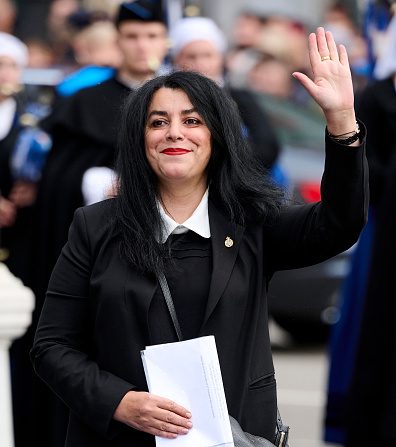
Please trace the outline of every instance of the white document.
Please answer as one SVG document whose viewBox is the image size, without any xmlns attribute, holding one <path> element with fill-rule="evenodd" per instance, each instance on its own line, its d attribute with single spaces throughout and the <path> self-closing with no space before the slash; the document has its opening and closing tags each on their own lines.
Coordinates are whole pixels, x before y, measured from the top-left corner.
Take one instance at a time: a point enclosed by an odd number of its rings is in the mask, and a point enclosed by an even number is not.
<svg viewBox="0 0 396 447">
<path fill-rule="evenodd" d="M 193 426 L 187 435 L 180 435 L 174 439 L 167 439 L 156 436 L 156 447 L 234 447 L 224 390 L 214 336 L 208 336 L 180 342 L 150 346 L 141 352 L 148 386 L 151 393 L 168 398 L 181 405 L 191 412 L 192 416 L 191 421 Z"/>
</svg>

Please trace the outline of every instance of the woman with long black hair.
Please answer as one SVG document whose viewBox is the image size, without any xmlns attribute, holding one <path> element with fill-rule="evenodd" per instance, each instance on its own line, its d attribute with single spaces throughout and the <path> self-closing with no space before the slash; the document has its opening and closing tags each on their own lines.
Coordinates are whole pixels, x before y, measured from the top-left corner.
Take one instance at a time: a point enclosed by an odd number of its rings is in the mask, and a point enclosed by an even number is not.
<svg viewBox="0 0 396 447">
<path fill-rule="evenodd" d="M 151 80 L 131 95 L 125 106 L 121 125 L 118 163 L 119 189 L 117 197 L 76 211 L 68 239 L 52 275 L 31 355 L 37 373 L 71 409 L 66 446 L 154 446 L 154 435 L 171 439 L 188 435 L 195 421 L 189 410 L 164 397 L 148 393 L 140 352 L 146 345 L 178 341 L 158 281 L 158 275 L 164 273 L 169 283 L 184 338 L 215 335 L 229 412 L 247 431 L 273 440 L 276 423 L 276 389 L 268 329 L 267 286 L 275 270 L 300 267 L 322 261 L 346 249 L 355 242 L 366 219 L 367 189 L 363 126 L 357 127 L 353 104 L 353 90 L 345 47 L 337 49 L 331 34 L 320 28 L 308 38 L 314 80 L 300 73 L 294 73 L 322 107 L 327 120 L 326 143 L 327 158 L 322 185 L 322 202 L 304 206 L 287 206 L 280 193 L 255 163 L 241 131 L 242 127 L 235 103 L 212 81 L 196 73 L 178 72 Z"/>
</svg>

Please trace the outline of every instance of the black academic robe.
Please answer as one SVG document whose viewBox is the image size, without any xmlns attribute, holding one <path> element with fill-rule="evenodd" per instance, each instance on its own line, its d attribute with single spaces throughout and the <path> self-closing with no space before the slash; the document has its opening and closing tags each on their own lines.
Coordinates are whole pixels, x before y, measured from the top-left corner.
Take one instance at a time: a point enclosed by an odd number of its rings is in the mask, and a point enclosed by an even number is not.
<svg viewBox="0 0 396 447">
<path fill-rule="evenodd" d="M 77 210 L 65 247 L 53 272 L 31 355 L 38 375 L 61 397 L 71 410 L 66 447 L 150 447 L 154 445 L 154 437 L 115 422 L 112 418 L 117 405 L 128 390 L 148 390 L 139 351 L 157 339 L 150 332 L 150 327 L 173 328 L 164 301 L 161 310 L 151 304 L 158 284 L 154 276 L 141 274 L 126 263 L 120 256 L 118 235 L 111 224 L 116 198 Z M 268 282 L 276 270 L 301 267 L 324 260 L 346 249 L 355 242 L 366 220 L 368 199 L 367 169 L 363 148 L 350 148 L 327 141 L 327 157 L 322 186 L 322 203 L 285 207 L 271 226 L 252 222 L 244 226 L 233 224 L 221 210 L 221 204 L 209 200 L 209 217 L 211 233 L 213 268 L 206 308 L 199 335 L 215 335 L 229 412 L 237 419 L 246 431 L 268 437 L 274 434 L 276 411 L 276 388 L 268 328 L 267 293 Z M 228 236 L 234 242 L 231 247 L 224 242 Z M 174 335 L 164 342 L 177 340 Z"/>
<path fill-rule="evenodd" d="M 375 206 L 381 197 L 391 158 L 396 152 L 396 94 L 394 82 L 392 78 L 388 78 L 384 80 L 374 82 L 361 92 L 357 98 L 356 103 L 357 115 L 365 124 L 368 130 L 367 139 L 367 158 L 369 163 L 370 175 L 370 203 Z"/>
<path fill-rule="evenodd" d="M 384 188 L 382 198 L 377 207 L 377 218 L 374 236 L 370 268 L 358 349 L 352 381 L 346 420 L 347 446 L 352 447 L 356 446 L 367 447 L 374 445 L 392 447 L 396 445 L 396 291 L 395 275 L 396 269 L 396 258 L 395 254 L 396 242 L 396 208 L 393 204 L 396 196 L 396 156 L 391 165 L 388 178 L 383 184 Z"/>
<path fill-rule="evenodd" d="M 130 92 L 129 88 L 113 78 L 96 86 L 83 89 L 70 97 L 60 99 L 52 114 L 40 124 L 53 137 L 53 147 L 50 153 L 43 173 L 37 202 L 38 222 L 38 233 L 37 246 L 38 254 L 36 291 L 42 302 L 51 271 L 67 238 L 67 233 L 75 208 L 84 205 L 81 188 L 83 174 L 89 168 L 97 166 L 113 166 L 117 142 L 118 126 L 122 104 Z"/>
<path fill-rule="evenodd" d="M 358 348 L 350 390 L 346 419 L 347 447 L 380 445 L 386 447 L 394 447 L 396 443 L 396 286 L 395 278 L 396 266 L 395 248 L 396 244 L 396 93 L 393 78 L 372 83 L 363 94 L 361 102 L 362 112 L 359 116 L 365 116 L 368 126 L 367 149 L 370 154 L 370 187 L 373 186 L 375 202 L 375 223 L 369 271 Z"/>
</svg>

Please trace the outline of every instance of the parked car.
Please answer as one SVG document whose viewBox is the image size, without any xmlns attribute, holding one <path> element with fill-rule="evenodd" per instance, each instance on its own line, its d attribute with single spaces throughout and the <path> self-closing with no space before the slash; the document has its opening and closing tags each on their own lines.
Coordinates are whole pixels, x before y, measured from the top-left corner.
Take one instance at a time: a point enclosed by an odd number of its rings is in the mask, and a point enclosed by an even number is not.
<svg viewBox="0 0 396 447">
<path fill-rule="evenodd" d="M 330 327 L 339 320 L 339 301 L 340 289 L 348 271 L 350 258 L 353 248 L 317 265 L 299 269 L 277 272 L 270 283 L 269 294 L 270 313 L 274 320 L 297 340 L 306 341 L 323 341 L 327 338 Z M 325 124 L 323 116 L 313 107 L 305 107 L 290 101 L 281 100 L 262 94 L 257 94 L 257 98 L 268 114 L 280 139 L 282 147 L 278 165 L 285 176 L 290 200 L 299 203 L 312 203 L 320 200 L 320 183 L 324 167 L 324 136 Z"/>
</svg>

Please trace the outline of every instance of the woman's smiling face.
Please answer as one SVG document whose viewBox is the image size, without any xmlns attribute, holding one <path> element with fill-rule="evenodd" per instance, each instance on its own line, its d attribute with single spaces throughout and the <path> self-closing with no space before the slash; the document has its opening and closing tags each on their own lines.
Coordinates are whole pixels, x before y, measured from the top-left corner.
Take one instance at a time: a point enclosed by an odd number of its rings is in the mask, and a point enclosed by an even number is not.
<svg viewBox="0 0 396 447">
<path fill-rule="evenodd" d="M 145 133 L 145 148 L 148 161 L 151 167 L 158 177 L 161 183 L 177 182 L 187 184 L 196 185 L 206 181 L 206 169 L 212 152 L 211 143 L 211 134 L 203 119 L 195 109 L 186 93 L 182 90 L 162 87 L 154 94 L 148 110 L 148 116 Z"/>
</svg>

